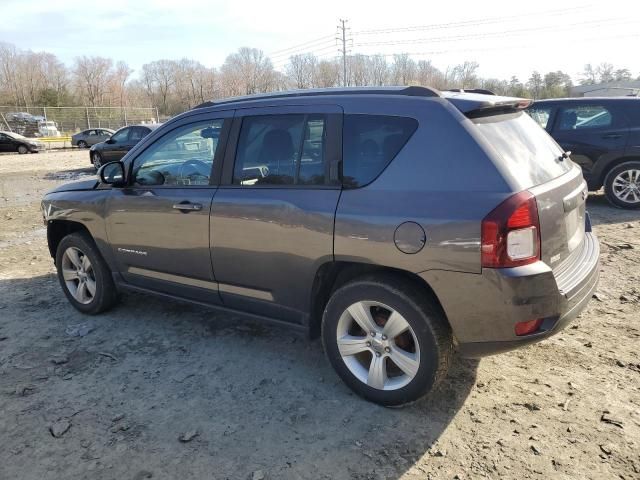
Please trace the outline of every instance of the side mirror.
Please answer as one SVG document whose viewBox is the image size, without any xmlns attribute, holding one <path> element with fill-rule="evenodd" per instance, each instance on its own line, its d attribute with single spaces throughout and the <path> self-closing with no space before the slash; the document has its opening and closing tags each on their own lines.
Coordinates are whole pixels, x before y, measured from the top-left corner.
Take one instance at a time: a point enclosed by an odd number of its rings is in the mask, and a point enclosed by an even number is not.
<svg viewBox="0 0 640 480">
<path fill-rule="evenodd" d="M 117 142 L 111 138 L 109 138 L 109 139 L 105 141 L 105 143 L 110 144 L 114 144 Z"/>
<path fill-rule="evenodd" d="M 100 182 L 107 185 L 119 186 L 124 184 L 125 173 L 124 169 L 124 165 L 119 161 L 115 161 L 104 164 L 100 167 L 97 173 Z"/>
</svg>

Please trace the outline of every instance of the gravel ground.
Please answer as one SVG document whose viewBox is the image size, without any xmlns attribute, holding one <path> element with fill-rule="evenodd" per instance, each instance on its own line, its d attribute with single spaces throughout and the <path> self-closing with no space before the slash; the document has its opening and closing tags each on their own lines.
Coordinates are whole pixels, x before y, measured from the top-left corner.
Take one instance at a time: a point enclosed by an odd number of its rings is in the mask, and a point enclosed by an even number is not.
<svg viewBox="0 0 640 480">
<path fill-rule="evenodd" d="M 95 317 L 82 316 L 67 303 L 56 280 L 38 205 L 44 192 L 60 183 L 93 174 L 86 151 L 64 151 L 22 156 L 0 155 L 0 478 L 81 479 L 423 479 L 514 478 L 640 479 L 640 213 L 612 209 L 601 194 L 592 195 L 587 203 L 603 250 L 600 290 L 581 317 L 564 332 L 540 344 L 477 362 L 457 359 L 446 381 L 433 396 L 402 409 L 386 409 L 366 402 L 351 394 L 332 371 L 317 340 L 310 343 L 286 331 L 270 328 L 186 304 L 140 295 L 125 295 L 121 304 L 109 313 Z"/>
</svg>

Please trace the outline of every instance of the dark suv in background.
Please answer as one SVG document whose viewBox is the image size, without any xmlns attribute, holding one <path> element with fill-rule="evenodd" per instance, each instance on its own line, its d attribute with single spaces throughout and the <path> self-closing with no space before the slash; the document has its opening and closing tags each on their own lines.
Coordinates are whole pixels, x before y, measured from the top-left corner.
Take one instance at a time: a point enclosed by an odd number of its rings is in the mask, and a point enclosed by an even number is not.
<svg viewBox="0 0 640 480">
<path fill-rule="evenodd" d="M 607 198 L 613 205 L 624 208 L 640 208 L 640 97 L 612 97 L 608 98 L 573 98 L 536 101 L 528 110 L 529 114 L 544 128 L 548 131 L 564 150 L 571 151 L 571 159 L 581 166 L 590 190 L 594 191 L 603 187 Z"/>
<path fill-rule="evenodd" d="M 90 161 L 97 170 L 102 164 L 114 161 L 119 160 L 142 139 L 154 130 L 159 127 L 159 124 L 150 124 L 148 125 L 136 125 L 124 127 L 115 132 L 106 140 L 100 143 L 93 144 L 90 149 Z"/>
<path fill-rule="evenodd" d="M 528 100 L 411 87 L 367 89 L 332 89 L 272 94 L 206 103 L 167 122 L 136 145 L 122 160 L 102 166 L 98 179 L 63 185 L 46 195 L 42 203 L 49 244 L 64 294 L 77 310 L 94 315 L 114 305 L 119 290 L 147 292 L 213 306 L 228 312 L 242 312 L 257 320 L 285 325 L 311 336 L 321 335 L 327 356 L 341 378 L 359 395 L 388 406 L 416 400 L 444 377 L 455 347 L 465 356 L 480 356 L 505 351 L 543 339 L 557 332 L 582 311 L 597 286 L 599 248 L 585 210 L 586 186 L 580 170 L 524 111 Z"/>
</svg>

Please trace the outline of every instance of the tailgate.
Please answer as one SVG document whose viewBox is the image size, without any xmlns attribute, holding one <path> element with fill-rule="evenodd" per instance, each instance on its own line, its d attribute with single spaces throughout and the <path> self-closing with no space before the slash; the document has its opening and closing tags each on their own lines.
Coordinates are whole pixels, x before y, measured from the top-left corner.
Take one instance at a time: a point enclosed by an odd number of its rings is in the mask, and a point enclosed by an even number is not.
<svg viewBox="0 0 640 480">
<path fill-rule="evenodd" d="M 585 206 L 587 195 L 587 186 L 579 167 L 574 166 L 571 170 L 563 175 L 543 184 L 530 188 L 529 191 L 536 196 L 540 224 L 541 250 L 541 259 L 553 269 L 561 263 L 583 244 L 585 233 Z"/>
</svg>

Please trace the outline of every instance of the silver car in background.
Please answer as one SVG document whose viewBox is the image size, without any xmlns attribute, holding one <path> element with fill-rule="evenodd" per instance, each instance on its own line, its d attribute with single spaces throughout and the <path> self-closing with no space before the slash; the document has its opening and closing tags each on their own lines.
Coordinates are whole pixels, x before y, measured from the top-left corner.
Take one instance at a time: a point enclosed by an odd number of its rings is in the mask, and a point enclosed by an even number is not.
<svg viewBox="0 0 640 480">
<path fill-rule="evenodd" d="M 88 129 L 80 132 L 72 136 L 71 142 L 73 146 L 77 146 L 81 148 L 87 148 L 95 144 L 108 140 L 115 131 L 111 129 L 103 128 L 98 128 L 94 129 Z"/>
</svg>

